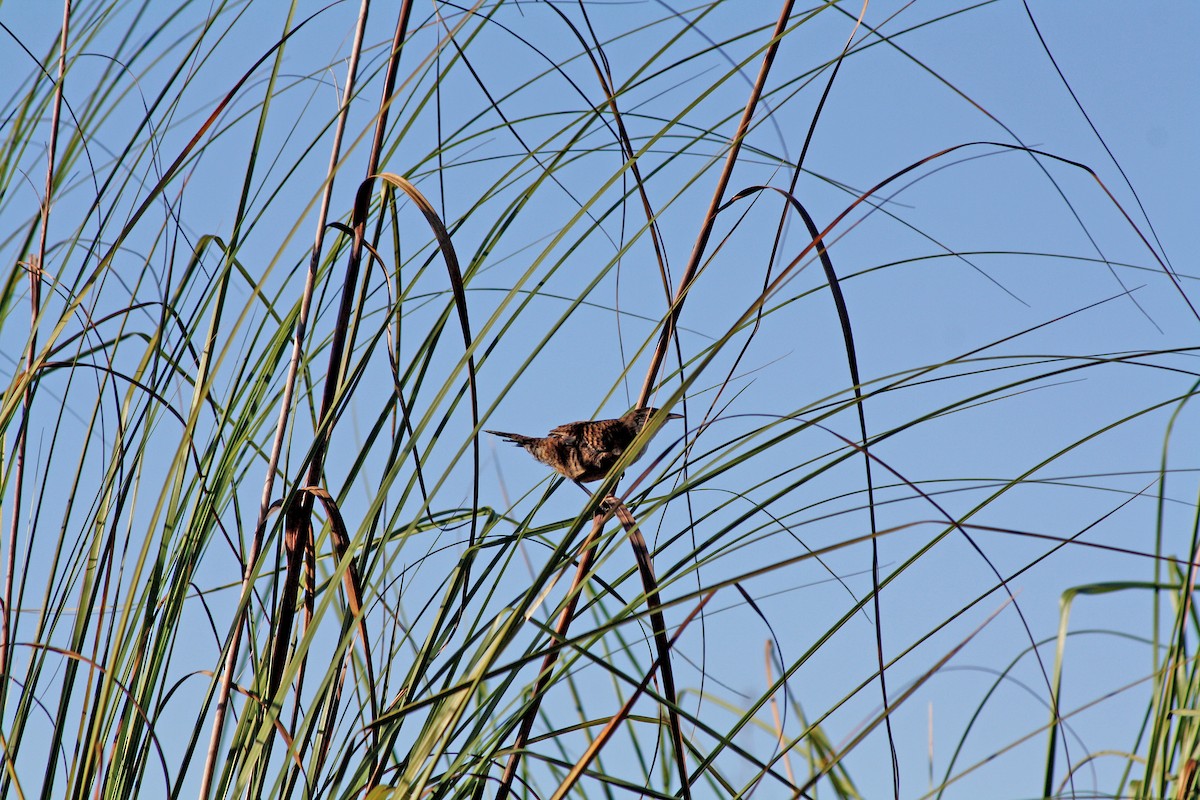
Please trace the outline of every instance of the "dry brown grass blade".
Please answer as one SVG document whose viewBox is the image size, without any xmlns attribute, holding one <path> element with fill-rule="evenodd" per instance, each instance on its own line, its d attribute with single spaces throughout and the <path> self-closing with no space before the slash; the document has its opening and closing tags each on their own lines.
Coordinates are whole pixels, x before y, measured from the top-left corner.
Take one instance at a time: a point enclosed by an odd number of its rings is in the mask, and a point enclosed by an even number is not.
<svg viewBox="0 0 1200 800">
<path fill-rule="evenodd" d="M 255 567 L 262 549 L 267 517 L 273 505 L 273 488 L 291 409 L 325 232 L 337 164 L 341 156 L 341 144 L 351 100 L 355 91 L 358 63 L 361 56 L 369 3 L 364 0 L 360 8 L 354 41 L 350 51 L 343 104 L 338 114 L 326 184 L 323 194 L 313 249 L 293 336 L 293 348 L 286 379 L 253 537 L 243 576 L 242 587 L 243 598 L 249 596 Z M 225 657 L 205 764 L 201 777 L 200 800 L 208 800 L 216 773 L 216 766 L 241 640 L 241 628 L 238 626 Z M 261 63 L 306 23 L 302 24 L 277 42 L 242 78 L 210 116 L 204 126 L 164 176 L 162 185 L 196 144 L 206 128 L 211 125 Z M 156 190 L 146 201 L 158 194 Z"/>
<path fill-rule="evenodd" d="M 375 692 L 376 683 L 364 610 L 362 586 L 354 560 L 350 558 L 343 576 L 343 581 L 347 603 L 362 642 L 364 667 L 366 672 L 367 680 L 364 688 L 368 695 L 372 719 L 379 715 L 378 702 Z M 335 500 L 324 487 L 308 486 L 301 489 L 320 500 L 329 520 L 332 545 L 336 564 L 340 564 L 346 557 L 350 542 L 347 527 Z M 323 737 L 317 748 L 319 762 L 323 762 L 327 756 L 332 742 L 333 726 L 326 726 Z M 338 688 L 330 702 L 332 706 L 336 706 L 341 697 L 341 687 L 346 673 L 343 668 L 338 684 Z M 372 740 L 376 739 L 377 733 L 372 729 Z M 328 713 L 331 717 L 336 710 L 332 707 Z M 314 772 L 321 772 L 319 767 Z"/>
<path fill-rule="evenodd" d="M 369 178 L 358 185 L 353 214 L 354 245 L 349 256 L 343 281 L 341 301 L 329 348 L 329 363 L 323 388 L 317 432 L 307 469 L 307 484 L 311 487 L 320 483 L 336 417 L 335 406 L 347 351 L 353 346 L 352 327 L 353 301 L 360 271 L 364 228 L 369 211 L 373 180 Z M 315 497 L 314 493 L 301 490 L 294 494 L 288 504 L 285 529 L 286 575 L 281 597 L 269 672 L 267 696 L 273 698 L 279 689 L 290 643 L 298 594 L 301 560 L 313 547 L 311 520 Z"/>
<path fill-rule="evenodd" d="M 288 505 L 284 543 L 286 571 L 283 585 L 281 589 L 268 675 L 266 696 L 269 703 L 279 689 L 283 672 L 286 666 L 295 619 L 304 551 L 311 546 L 311 535 L 308 516 L 303 512 L 303 504 L 295 501 Z"/>
<path fill-rule="evenodd" d="M 794 4 L 792 0 L 785 0 L 770 43 L 764 54 L 758 75 L 732 140 L 726 160 L 691 254 L 678 284 L 672 304 L 663 325 L 658 344 L 653 354 L 639 398 L 637 407 L 647 406 L 666 355 L 691 284 L 699 269 L 721 205 L 739 155 L 742 143 L 749 130 L 754 112 L 765 85 Z"/>
<path fill-rule="evenodd" d="M 777 699 L 773 693 L 770 702 L 770 708 L 777 742 L 781 749 L 786 748 L 786 739 Z M 772 667 L 773 655 L 773 642 L 768 639 L 765 644 L 765 650 L 764 654 L 766 685 L 771 686 L 775 681 L 774 672 Z M 795 783 L 795 777 L 791 762 L 786 751 L 783 751 L 783 760 L 785 771 L 789 781 Z"/>
<path fill-rule="evenodd" d="M 305 601 L 306 624 L 311 623 L 314 601 L 312 590 L 315 585 L 315 555 L 310 517 L 304 513 L 305 503 L 294 497 L 288 513 L 285 540 L 287 570 L 280 598 L 275 637 L 271 655 L 265 706 L 269 705 L 279 690 L 287 663 L 298 605 L 301 571 L 309 572 L 309 588 Z M 368 677 L 367 686 L 374 687 L 373 666 L 363 611 L 361 583 L 352 561 L 347 566 L 343 579 L 348 604 L 363 644 L 364 662 Z M 339 563 L 345 558 L 349 545 L 346 525 L 335 500 L 323 487 L 306 486 L 297 491 L 321 502 L 329 519 L 334 554 Z M 318 764 L 324 760 L 330 746 L 328 732 L 316 746 Z M 370 696 L 372 715 L 378 716 L 377 699 L 371 691 Z M 297 696 L 303 680 L 304 665 L 302 661 L 297 677 Z M 341 696 L 340 684 L 329 702 L 336 706 Z M 299 697 L 294 713 L 299 714 Z"/>
<path fill-rule="evenodd" d="M 635 703 L 645 692 L 657 669 L 666 662 L 660 657 L 651 664 L 640 684 L 623 705 L 621 709 L 613 716 L 579 759 L 552 796 L 551 800 L 561 800 L 575 785 L 583 773 L 611 738 L 623 721 L 627 719 Z M 705 594 L 684 620 L 668 643 L 668 650 L 716 593 L 715 589 Z M 683 792 L 689 792 L 688 785 L 685 780 Z"/>
<path fill-rule="evenodd" d="M 1197 759 L 1188 759 L 1184 764 L 1180 771 L 1177 786 L 1176 800 L 1187 800 L 1194 795 L 1194 785 L 1196 780 L 1197 766 Z"/>
<path fill-rule="evenodd" d="M 551 673 L 559 655 L 559 648 L 555 643 L 548 650 L 543 660 L 536 684 L 516 737 L 497 792 L 497 800 L 505 800 L 508 796 L 520 762 L 521 755 L 528 741 L 543 697 L 552 682 Z M 592 566 L 596 552 L 596 546 L 607 515 L 599 513 L 594 516 L 593 526 L 582 546 L 575 575 L 568 593 L 566 603 L 555 627 L 555 640 L 565 639 L 576 610 L 584 581 Z"/>
<path fill-rule="evenodd" d="M 343 282 L 341 300 L 329 347 L 330 354 L 318 419 L 319 427 L 308 468 L 307 485 L 317 485 L 321 483 L 325 459 L 331 438 L 334 419 L 334 406 L 342 376 L 343 366 L 348 352 L 353 346 L 351 319 L 361 266 L 366 224 L 369 217 L 374 180 L 386 130 L 386 124 L 401 48 L 411 9 L 411 3 L 405 2 L 400 11 L 372 146 L 367 178 L 360 183 L 356 192 L 352 216 L 353 241 L 348 257 Z M 313 497 L 307 493 L 300 498 L 301 516 L 306 520 L 310 519 L 313 505 Z"/>
<path fill-rule="evenodd" d="M 37 351 L 37 324 L 41 303 L 41 291 L 50 215 L 52 206 L 60 118 L 63 102 L 63 90 L 66 74 L 66 57 L 70 24 L 71 6 L 69 0 L 64 3 L 63 19 L 60 31 L 58 73 L 52 103 L 50 135 L 47 145 L 47 169 L 40 211 L 41 219 L 37 252 L 30 255 L 26 268 L 29 274 L 31 311 L 30 333 L 25 354 L 25 369 L 31 376 Z M 33 396 L 33 383 L 27 381 L 21 392 L 22 402 L 22 420 L 18 428 L 14 449 L 15 457 L 13 478 L 12 521 L 9 532 L 8 549 L 0 623 L 0 675 L 8 675 L 11 655 L 9 636 L 11 628 L 11 615 L 19 522 L 25 476 L 24 467 L 28 424 Z M 0 689 L 0 703 L 5 693 Z"/>
<path fill-rule="evenodd" d="M 13 497 L 11 506 L 14 510 L 9 531 L 3 599 L 3 607 L 0 612 L 0 674 L 8 675 L 11 655 L 10 643 L 11 613 L 16 567 L 17 540 L 20 529 L 20 514 L 15 510 L 21 508 L 23 487 L 25 478 L 24 469 L 28 422 L 33 399 L 34 381 L 26 381 L 22 391 L 22 421 L 18 429 L 14 450 Z M 41 301 L 42 271 L 40 258 L 34 255 L 27 267 L 30 281 L 31 313 L 31 329 L 29 343 L 25 353 L 25 369 L 32 375 L 36 356 L 37 322 Z"/>
<path fill-rule="evenodd" d="M 343 582 L 350 611 L 357 621 L 356 626 L 362 640 L 364 661 L 367 669 L 369 686 L 374 687 L 373 669 L 368 634 L 363 615 L 363 602 L 362 585 L 354 561 L 350 559 L 343 577 Z M 311 494 L 320 501 L 328 516 L 331 530 L 331 539 L 335 558 L 339 562 L 345 558 L 350 542 L 347 527 L 335 500 L 324 487 L 308 486 L 300 490 Z M 371 697 L 373 714 L 378 715 L 377 700 L 372 693 Z"/>
<path fill-rule="evenodd" d="M 663 692 L 666 703 L 669 724 L 684 799 L 690 798 L 690 782 L 687 770 L 686 753 L 678 710 L 678 701 L 670 655 L 671 641 L 667 636 L 665 621 L 662 613 L 659 589 L 647 543 L 635 519 L 626 506 L 614 497 L 609 501 L 616 503 L 615 513 L 627 533 L 634 553 L 648 608 L 657 651 L 657 662 L 662 674 Z"/>
</svg>

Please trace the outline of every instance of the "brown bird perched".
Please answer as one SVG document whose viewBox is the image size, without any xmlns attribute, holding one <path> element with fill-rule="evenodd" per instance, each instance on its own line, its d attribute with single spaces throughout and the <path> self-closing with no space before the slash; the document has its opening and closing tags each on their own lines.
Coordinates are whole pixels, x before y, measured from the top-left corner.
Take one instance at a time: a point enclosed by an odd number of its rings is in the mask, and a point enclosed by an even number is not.
<svg viewBox="0 0 1200 800">
<path fill-rule="evenodd" d="M 555 427 L 543 438 L 497 431 L 486 431 L 524 448 L 536 459 L 576 482 L 588 482 L 603 479 L 620 459 L 657 410 L 653 408 L 637 408 L 616 419 L 571 422 Z M 681 419 L 681 414 L 667 414 L 666 419 Z M 629 463 L 640 458 L 645 448 L 643 444 L 643 450 L 638 452 Z"/>
</svg>

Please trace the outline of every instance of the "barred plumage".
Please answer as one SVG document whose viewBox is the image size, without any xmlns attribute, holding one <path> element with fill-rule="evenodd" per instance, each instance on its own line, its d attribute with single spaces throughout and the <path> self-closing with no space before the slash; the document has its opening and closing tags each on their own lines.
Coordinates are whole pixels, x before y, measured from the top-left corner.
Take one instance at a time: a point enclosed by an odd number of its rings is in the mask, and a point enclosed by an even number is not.
<svg viewBox="0 0 1200 800">
<path fill-rule="evenodd" d="M 657 410 L 653 408 L 635 409 L 616 419 L 571 422 L 555 427 L 544 438 L 497 431 L 485 431 L 524 448 L 539 461 L 551 467 L 568 478 L 580 482 L 596 481 L 604 478 L 621 457 Z M 667 414 L 666 420 L 683 418 L 678 414 Z M 640 451 L 632 460 L 642 457 Z"/>
</svg>

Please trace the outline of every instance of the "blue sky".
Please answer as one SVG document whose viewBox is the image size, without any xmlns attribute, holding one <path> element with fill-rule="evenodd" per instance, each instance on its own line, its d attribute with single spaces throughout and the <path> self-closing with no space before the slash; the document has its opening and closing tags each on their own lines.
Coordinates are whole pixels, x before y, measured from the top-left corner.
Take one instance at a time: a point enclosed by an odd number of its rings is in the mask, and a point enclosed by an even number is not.
<svg viewBox="0 0 1200 800">
<path fill-rule="evenodd" d="M 936 413 L 943 405 L 1039 370 L 1038 357 L 1084 359 L 1193 345 L 1199 322 L 1136 231 L 1147 237 L 1193 297 L 1200 210 L 1192 182 L 1199 172 L 1200 9 L 1194 3 L 1031 2 L 1032 15 L 1063 76 L 1049 60 L 1022 3 L 1003 0 L 976 7 L 946 3 L 870 4 L 865 19 L 895 38 L 882 43 L 860 28 L 821 117 L 796 195 L 824 226 L 879 180 L 942 150 L 972 142 L 1021 143 L 1093 169 L 1138 231 L 1085 170 L 991 145 L 973 145 L 931 162 L 879 192 L 879 211 L 860 204 L 834 232 L 830 253 L 846 293 L 864 382 L 872 386 L 981 348 L 988 372 L 939 366 L 933 381 L 883 394 L 866 405 L 873 432 Z M 638 202 L 605 217 L 622 186 L 605 186 L 623 160 L 602 127 L 572 146 L 589 151 L 560 169 L 488 253 L 481 249 L 505 199 L 543 176 L 540 164 L 520 160 L 527 145 L 547 164 L 573 118 L 599 97 L 591 67 L 578 58 L 563 67 L 589 99 L 552 71 L 544 59 L 499 26 L 503 23 L 561 62 L 579 47 L 545 4 L 506 5 L 468 51 L 477 75 L 460 70 L 445 82 L 440 108 L 407 103 L 394 118 L 412 126 L 386 158 L 386 169 L 409 175 L 459 227 L 454 238 L 463 263 L 478 262 L 467 291 L 475 330 L 493 347 L 479 376 L 487 427 L 535 434 L 568 420 L 621 414 L 635 399 L 664 302 Z M 970 521 L 1152 551 L 1157 507 L 1150 497 L 1121 502 L 1153 485 L 1172 406 L 1121 421 L 1190 390 L 1195 357 L 1179 353 L 1047 377 L 888 438 L 873 451 L 883 462 L 938 496 L 950 514 L 965 515 L 1000 483 L 1030 471 L 1046 484 L 1021 486 Z M 621 100 L 636 148 L 661 135 L 641 158 L 676 280 L 694 240 L 720 164 L 704 165 L 722 151 L 778 10 L 774 3 L 727 2 L 690 32 L 659 3 L 592 3 L 587 6 L 618 84 L 633 83 Z M 285 90 L 265 136 L 280 162 L 262 158 L 242 258 L 279 287 L 292 287 L 309 243 L 329 138 L 321 129 L 333 111 L 355 7 L 336 3 L 296 36 L 283 70 Z M 722 399 L 724 419 L 695 441 L 697 454 L 779 415 L 806 417 L 849 386 L 842 336 L 818 264 L 812 263 L 786 284 Z M 806 78 L 841 50 L 859 7 L 843 3 L 801 26 L 781 47 L 766 103 L 730 186 L 786 185 L 828 72 Z M 905 797 L 919 797 L 927 780 L 926 717 L 933 710 L 937 776 L 993 676 L 1028 644 L 1023 624 L 1010 607 L 897 713 Z M 780 208 L 770 193 L 721 216 L 706 267 L 685 308 L 680 344 L 689 359 L 725 332 L 758 294 Z M 866 533 L 861 462 L 853 459 L 779 500 L 790 534 L 769 530 L 702 574 L 705 582 L 827 545 Z M 857 546 L 827 557 L 848 590 L 810 561 L 746 583 L 772 621 L 785 657 L 796 657 L 869 589 L 869 550 Z M 887 655 L 900 654 L 995 579 L 970 545 L 954 533 L 886 591 L 883 612 Z M 206 233 L 228 237 L 253 127 L 252 109 L 266 73 L 259 71 L 211 135 L 215 141 L 176 184 L 182 253 Z M 283 26 L 282 5 L 258 2 L 219 44 L 173 112 L 157 111 L 159 154 L 139 160 L 133 179 L 151 181 Z M 1036 639 L 1055 635 L 1063 590 L 1096 581 L 1151 579 L 1150 560 L 1073 547 L 1024 573 L 1012 585 Z M 715 684 L 760 693 L 764 625 L 730 593 L 729 606 L 680 650 L 705 664 Z M 697 508 L 718 507 L 732 491 L 786 485 L 788 470 L 857 436 L 853 415 L 843 414 L 696 491 Z M 1149 672 L 1148 648 L 1082 633 L 1072 645 L 1066 706 L 1072 708 Z M 861 614 L 797 675 L 804 707 L 821 709 L 869 674 L 874 629 Z M 1043 725 L 1045 688 L 1028 657 L 966 747 L 975 760 Z M 483 503 L 527 511 L 545 488 L 546 470 L 516 450 L 484 440 Z M 948 796 L 1015 797 L 1040 793 L 1041 735 L 956 783 Z M 885 575 L 938 533 L 938 511 L 899 486 L 881 490 L 880 526 L 910 525 L 882 542 Z M 1165 529 L 1168 551 L 1186 550 L 1194 504 L 1193 418 L 1186 407 L 1173 432 Z M 1141 695 L 1134 690 L 1082 715 L 1068 755 L 1130 747 Z M 895 666 L 894 688 L 919 677 L 1005 601 L 997 591 Z M 1147 598 L 1128 593 L 1079 600 L 1072 628 L 1146 632 Z M 94 155 L 119 148 L 164 75 L 152 70 L 140 76 L 92 141 Z M 39 141 L 19 166 L 31 176 L 7 186 L 0 249 L 9 264 L 21 256 L 12 233 L 36 205 Z M 0 4 L 0 20 L 36 54 L 48 50 L 58 21 L 41 3 Z M 979 530 L 976 540 L 1003 573 L 1016 572 L 1050 548 L 1048 543 Z M 883 740 L 876 736 L 848 761 L 867 797 L 890 792 Z M 55 235 L 65 239 L 91 201 L 84 162 L 76 162 L 73 188 L 56 205 Z M 89 81 L 117 45 L 108 34 L 88 43 L 67 97 L 84 106 Z M 161 35 L 124 60 L 142 69 L 159 48 L 176 48 L 205 9 L 191 6 Z M 736 348 L 697 382 L 689 397 L 689 434 L 695 435 Z M 466 467 L 453 448 L 430 456 L 448 477 L 441 500 L 449 507 L 469 497 Z M 161 283 L 174 262 L 153 237 L 160 211 L 130 238 L 130 252 L 144 244 Z M 830 717 L 830 729 L 847 736 L 879 700 L 867 689 Z M 437 140 L 439 115 L 444 138 L 468 124 L 440 176 L 426 154 Z M 249 325 L 232 329 L 227 381 L 256 346 Z M 348 495 L 371 496 L 391 466 L 380 452 Z M 372 98 L 352 120 L 350 160 L 363 161 Z M 4 74 L 30 74 L 30 60 L 6 35 L 0 47 Z M 539 512 L 552 518 L 576 512 L 582 495 L 566 486 Z M 636 75 L 633 67 L 670 41 L 662 74 Z M 671 160 L 692 128 L 666 122 L 687 112 L 687 123 L 715 130 Z M 780 251 L 788 263 L 808 240 L 794 218 Z M 386 42 L 393 10 L 376 9 L 367 40 Z M 486 202 L 479 193 L 515 164 L 524 172 Z M 538 285 L 533 307 L 498 337 L 521 296 Z M 706 53 L 705 42 L 756 25 L 766 28 Z M 1119 766 L 1099 758 L 1094 780 L 1108 790 Z M 379 397 L 367 397 L 344 425 L 372 419 Z M 606 266 L 609 271 L 565 321 L 568 304 Z M 443 295 L 406 323 L 419 328 L 442 311 Z M 479 82 L 502 101 L 511 129 L 490 111 Z M 349 207 L 353 184 L 346 179 L 334 195 L 335 217 Z M 444 293 L 444 279 L 433 271 L 417 279 L 419 290 Z M 662 542 L 683 524 L 676 508 L 662 522 Z M 8 376 L 21 345 L 5 331 Z M 692 465 L 700 474 L 726 457 L 718 452 Z M 253 506 L 260 484 L 254 470 L 244 502 Z M 122 300 L 119 265 L 107 291 Z M 290 459 L 304 455 L 302 421 Z M 665 543 L 658 563 L 673 563 L 678 553 Z M 85 267 L 63 256 L 62 275 Z M 386 395 L 386 369 L 370 373 Z M 213 583 L 228 565 L 214 555 Z M 350 463 L 334 459 L 331 483 Z M 134 292 L 157 297 L 153 280 Z M 378 45 L 365 62 L 377 69 Z"/>
</svg>

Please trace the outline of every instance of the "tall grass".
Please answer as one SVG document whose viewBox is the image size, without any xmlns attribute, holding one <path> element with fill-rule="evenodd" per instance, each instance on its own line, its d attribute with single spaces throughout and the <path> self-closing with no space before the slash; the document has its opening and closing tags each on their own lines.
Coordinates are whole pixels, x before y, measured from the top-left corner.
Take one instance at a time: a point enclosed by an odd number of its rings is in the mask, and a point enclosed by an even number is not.
<svg viewBox="0 0 1200 800">
<path fill-rule="evenodd" d="M 0 795 L 7 797 L 533 797 L 1196 796 L 1196 502 L 1190 454 L 1194 348 L 1178 335 L 1200 317 L 1118 167 L 1032 143 L 919 54 L 929 35 L 971 47 L 958 25 L 991 24 L 997 4 L 863 16 L 848 6 L 493 4 L 382 7 L 254 3 L 66 5 L 61 25 L 4 6 L 8 84 L 0 175 L 3 383 Z M 886 164 L 834 157 L 839 97 L 901 67 L 936 80 L 988 133 L 949 141 L 923 130 L 922 147 Z M 537 433 L 568 419 L 616 415 L 637 404 L 673 409 L 687 419 L 662 426 L 643 460 L 621 465 L 588 496 L 482 433 L 486 426 Z"/>
</svg>

